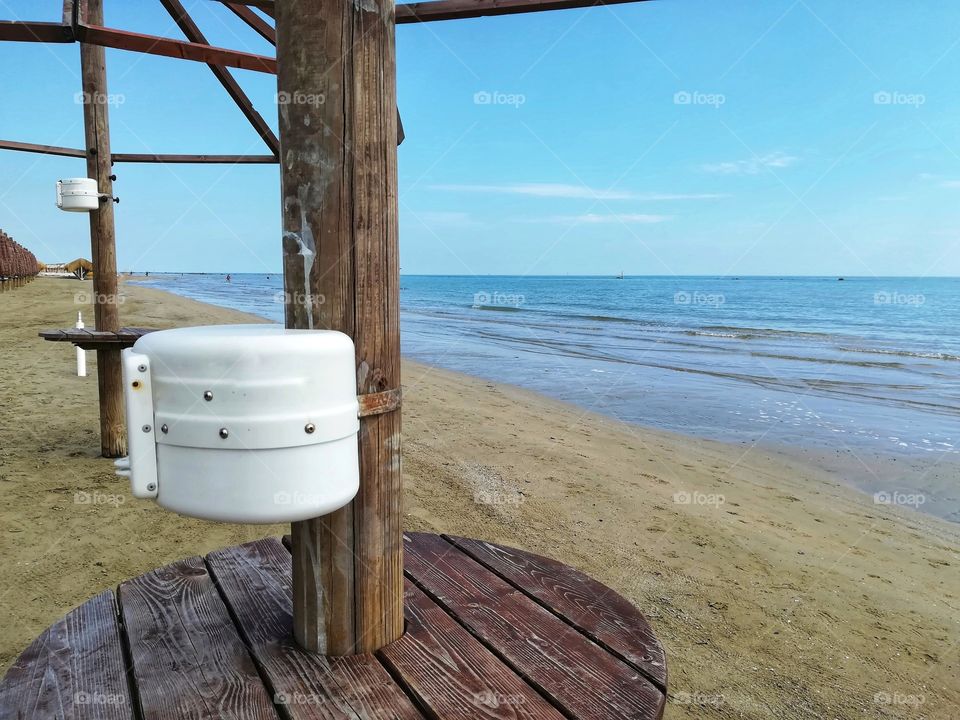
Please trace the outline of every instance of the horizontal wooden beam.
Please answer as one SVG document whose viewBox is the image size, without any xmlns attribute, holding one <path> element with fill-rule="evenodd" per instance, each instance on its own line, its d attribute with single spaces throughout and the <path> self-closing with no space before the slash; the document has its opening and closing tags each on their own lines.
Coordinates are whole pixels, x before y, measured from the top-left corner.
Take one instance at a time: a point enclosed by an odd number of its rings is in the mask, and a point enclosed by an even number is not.
<svg viewBox="0 0 960 720">
<path fill-rule="evenodd" d="M 473 18 L 590 7 L 650 1 L 648 0 L 429 0 L 431 1 L 402 4 L 396 5 L 396 24 L 402 24 Z"/>
<path fill-rule="evenodd" d="M 58 146 L 54 146 L 3 140 L 0 140 L 0 150 L 8 150 L 37 153 L 41 154 L 81 158 L 85 158 L 87 153 L 83 150 Z"/>
<path fill-rule="evenodd" d="M 172 164 L 274 164 L 280 162 L 275 155 L 242 155 L 152 154 L 114 153 L 112 157 L 114 163 L 149 163 Z"/>
<path fill-rule="evenodd" d="M 0 41 L 58 43 L 69 43 L 74 41 L 73 28 L 68 24 L 48 22 L 0 21 Z"/>
<path fill-rule="evenodd" d="M 279 158 L 273 155 L 232 155 L 184 154 L 112 153 L 112 162 L 118 163 L 207 164 L 276 164 Z M 76 158 L 86 158 L 86 152 L 81 149 L 4 140 L 0 140 L 0 150 L 7 150 Z"/>
<path fill-rule="evenodd" d="M 237 51 L 196 43 L 179 41 L 163 37 L 142 34 L 92 25 L 78 25 L 76 31 L 77 39 L 84 43 L 119 49 L 237 68 L 266 73 L 276 73 L 276 62 L 275 58 Z"/>
</svg>

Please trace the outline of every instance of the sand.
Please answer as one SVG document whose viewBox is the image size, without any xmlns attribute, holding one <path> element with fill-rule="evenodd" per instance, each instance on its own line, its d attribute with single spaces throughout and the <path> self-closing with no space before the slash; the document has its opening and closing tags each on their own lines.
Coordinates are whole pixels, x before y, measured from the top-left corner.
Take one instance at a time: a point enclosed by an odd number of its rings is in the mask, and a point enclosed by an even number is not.
<svg viewBox="0 0 960 720">
<path fill-rule="evenodd" d="M 813 467 L 762 452 L 624 424 L 522 390 L 408 362 L 404 363 L 404 427 L 405 524 L 408 529 L 463 534 L 525 548 L 579 567 L 631 599 L 647 616 L 667 649 L 670 675 L 670 718 L 960 718 L 960 527 L 904 509 L 882 506 Z M 40 342 L 37 330 L 71 325 L 78 308 L 75 293 L 90 292 L 87 282 L 39 280 L 0 296 L 0 561 L 0 665 L 4 670 L 37 634 L 76 604 L 125 579 L 181 557 L 284 531 L 280 526 L 234 526 L 189 520 L 132 498 L 108 461 L 98 457 L 95 364 L 90 353 L 91 378 L 76 379 L 73 347 Z M 127 284 L 121 313 L 126 325 L 157 327 L 251 321 L 248 316 Z"/>
</svg>

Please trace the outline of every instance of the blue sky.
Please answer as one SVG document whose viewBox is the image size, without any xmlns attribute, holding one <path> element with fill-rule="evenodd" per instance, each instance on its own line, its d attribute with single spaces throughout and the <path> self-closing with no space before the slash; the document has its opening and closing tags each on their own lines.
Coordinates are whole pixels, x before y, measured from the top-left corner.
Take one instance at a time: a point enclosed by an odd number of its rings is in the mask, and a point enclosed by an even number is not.
<svg viewBox="0 0 960 720">
<path fill-rule="evenodd" d="M 955 3 L 839 2 L 832 0 L 709 1 L 658 0 L 630 5 L 398 27 L 398 92 L 407 138 L 399 151 L 402 272 L 407 273 L 502 274 L 694 274 L 960 275 L 960 5 Z M 279 172 L 275 166 L 118 166 L 118 255 L 121 270 L 275 272 L 280 270 Z M 262 153 L 267 150 L 204 65 L 108 50 L 114 152 Z M 2 43 L 0 59 L 4 72 L 0 138 L 82 147 L 78 46 Z M 90 255 L 86 218 L 54 209 L 54 181 L 84 174 L 84 161 L 0 151 L 0 227 L 48 261 Z M 184 0 L 212 43 L 267 54 L 272 49 L 215 1 Z M 106 0 L 108 25 L 182 38 L 158 2 Z M 262 114 L 276 127 L 275 77 L 234 71 Z M 0 17 L 56 20 L 58 0 L 0 0 Z"/>
</svg>

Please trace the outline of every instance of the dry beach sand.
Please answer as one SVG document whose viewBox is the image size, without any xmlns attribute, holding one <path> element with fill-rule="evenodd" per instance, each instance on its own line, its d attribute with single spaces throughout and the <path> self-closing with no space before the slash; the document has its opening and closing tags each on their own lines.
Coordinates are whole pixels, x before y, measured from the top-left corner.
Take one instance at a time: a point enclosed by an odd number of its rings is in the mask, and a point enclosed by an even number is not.
<svg viewBox="0 0 960 720">
<path fill-rule="evenodd" d="M 669 718 L 960 718 L 960 527 L 906 510 L 887 507 L 798 462 L 753 451 L 624 424 L 517 389 L 406 362 L 404 421 L 405 520 L 407 529 L 454 533 L 493 540 L 548 555 L 585 570 L 629 598 L 646 614 L 667 649 L 670 675 Z M 73 347 L 41 342 L 37 330 L 72 325 L 78 307 L 75 294 L 89 291 L 89 283 L 42 279 L 0 296 L 0 569 L 0 665 L 5 669 L 36 635 L 72 607 L 120 581 L 176 559 L 285 530 L 281 527 L 239 527 L 185 519 L 130 497 L 108 460 L 98 458 L 95 364 L 90 353 L 91 377 L 75 378 Z M 250 321 L 248 316 L 127 284 L 121 313 L 126 325 L 160 327 Z"/>
</svg>

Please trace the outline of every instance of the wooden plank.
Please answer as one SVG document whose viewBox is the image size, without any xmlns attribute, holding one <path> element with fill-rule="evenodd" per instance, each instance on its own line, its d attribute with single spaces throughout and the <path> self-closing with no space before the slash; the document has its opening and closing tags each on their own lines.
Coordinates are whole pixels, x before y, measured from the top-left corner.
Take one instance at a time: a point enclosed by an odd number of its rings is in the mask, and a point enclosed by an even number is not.
<svg viewBox="0 0 960 720">
<path fill-rule="evenodd" d="M 445 719 L 460 718 L 467 720 L 497 719 L 560 720 L 564 717 L 559 712 L 449 616 L 446 612 L 408 580 L 405 595 L 405 614 L 408 626 L 402 638 L 379 651 L 378 655 L 414 695 L 422 706 L 429 708 L 432 717 Z"/>
<path fill-rule="evenodd" d="M 644 2 L 649 0 L 429 0 L 425 2 L 400 4 L 396 5 L 396 23 L 401 24 L 453 20 L 546 11 L 593 7 L 638 2 Z"/>
<path fill-rule="evenodd" d="M 132 668 L 144 720 L 158 720 L 176 717 L 199 719 L 246 718 L 261 720 L 275 720 L 277 716 L 269 696 L 221 598 L 208 574 L 201 558 L 193 557 L 161 568 L 121 584 L 119 591 L 121 611 L 128 638 Z"/>
<path fill-rule="evenodd" d="M 60 156 L 79 158 L 85 158 L 86 154 L 84 150 L 80 149 L 20 142 L 4 140 L 0 140 L 0 149 Z"/>
<path fill-rule="evenodd" d="M 262 116 L 257 112 L 249 98 L 225 66 L 213 64 L 207 65 L 254 129 L 275 156 L 279 153 L 279 140 Z M 189 41 L 209 46 L 207 39 L 179 0 L 160 0 L 160 1 Z"/>
<path fill-rule="evenodd" d="M 266 73 L 276 73 L 276 62 L 274 58 L 212 46 L 175 40 L 167 38 L 113 29 L 92 23 L 77 26 L 76 36 L 83 42 L 100 46 L 225 66 Z"/>
<path fill-rule="evenodd" d="M 294 720 L 305 720 L 314 718 L 413 719 L 423 717 L 373 655 L 361 655 L 333 658 L 306 652 L 296 644 L 292 630 L 292 600 L 291 555 L 276 537 L 211 553 L 206 558 L 208 566 L 243 635 L 263 675 Z"/>
<path fill-rule="evenodd" d="M 114 591 L 105 591 L 72 611 L 38 637 L 13 664 L 0 684 L 0 718 L 31 720 L 77 718 L 88 720 L 126 720 L 134 717 L 125 670 Z"/>
<path fill-rule="evenodd" d="M 149 163 L 172 164 L 278 164 L 277 155 L 215 155 L 181 154 L 120 153 L 113 153 L 113 163 Z"/>
<path fill-rule="evenodd" d="M 358 396 L 400 388 L 395 32 L 392 0 L 345 3 L 334 0 L 282 0 L 277 6 L 278 90 L 323 97 L 324 103 L 291 103 L 280 112 L 284 272 L 287 328 L 337 329 L 353 338 L 356 347 Z M 293 525 L 295 635 L 304 647 L 336 654 L 371 652 L 399 638 L 403 631 L 403 578 L 401 530 L 400 415 L 398 411 L 360 419 L 360 491 L 351 505 L 330 515 Z"/>
<path fill-rule="evenodd" d="M 73 31 L 71 27 L 62 23 L 44 22 L 10 21 L 0 21 L 0 41 L 31 42 L 58 43 L 69 43 L 74 41 Z"/>
<path fill-rule="evenodd" d="M 407 571 L 410 577 L 498 655 L 516 672 L 573 717 L 650 719 L 662 717 L 665 695 L 640 673 L 520 592 L 445 540 L 435 535 L 407 534 L 406 539 Z"/>
<path fill-rule="evenodd" d="M 666 687 L 667 675 L 665 652 L 643 615 L 627 600 L 606 586 L 569 566 L 548 558 L 507 547 L 469 538 L 444 536 L 449 541 L 551 611 L 642 672 L 663 691 Z"/>
</svg>

